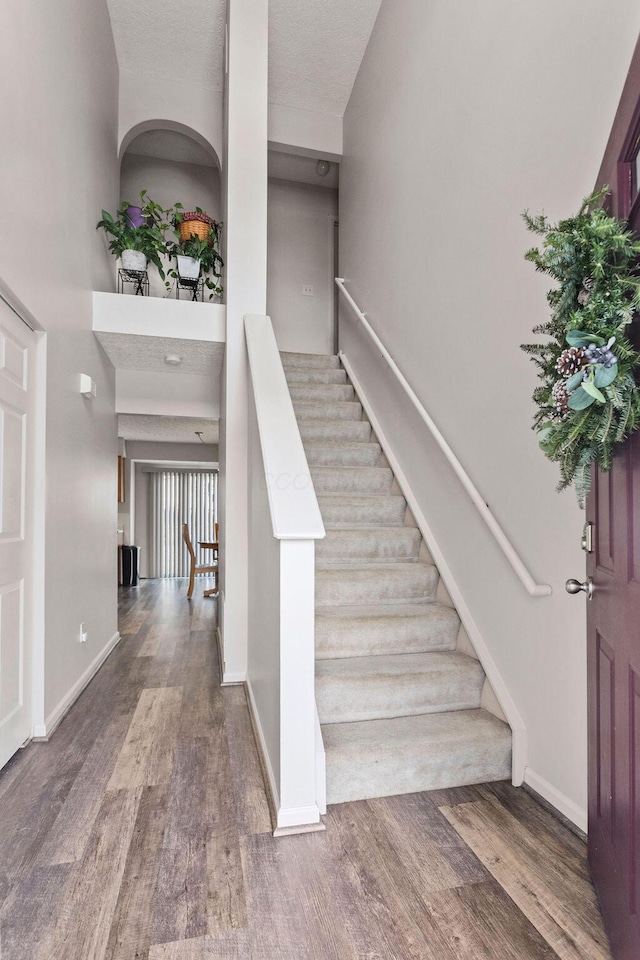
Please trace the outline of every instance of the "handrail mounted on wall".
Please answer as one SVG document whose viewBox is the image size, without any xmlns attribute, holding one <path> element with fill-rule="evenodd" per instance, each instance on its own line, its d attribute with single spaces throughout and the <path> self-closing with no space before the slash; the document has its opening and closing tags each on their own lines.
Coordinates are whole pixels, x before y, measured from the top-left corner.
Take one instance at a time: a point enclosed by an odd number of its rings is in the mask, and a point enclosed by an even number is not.
<svg viewBox="0 0 640 960">
<path fill-rule="evenodd" d="M 341 293 L 390 367 L 411 403 L 433 437 L 508 561 L 528 593 L 533 597 L 551 596 L 552 590 L 550 585 L 536 583 L 495 517 L 485 502 L 475 485 L 400 369 L 384 344 L 370 325 L 366 317 L 346 288 L 344 278 L 334 278 Z"/>
</svg>

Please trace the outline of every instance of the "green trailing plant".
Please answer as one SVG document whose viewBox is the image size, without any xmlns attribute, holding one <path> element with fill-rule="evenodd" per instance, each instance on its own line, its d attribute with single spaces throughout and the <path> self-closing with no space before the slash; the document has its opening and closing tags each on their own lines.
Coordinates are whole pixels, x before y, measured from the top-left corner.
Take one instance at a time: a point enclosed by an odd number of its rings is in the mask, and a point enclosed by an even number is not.
<svg viewBox="0 0 640 960">
<path fill-rule="evenodd" d="M 167 242 L 165 246 L 165 252 L 171 260 L 179 256 L 191 257 L 200 261 L 200 275 L 209 293 L 209 299 L 216 297 L 221 298 L 223 294 L 223 288 L 221 282 L 222 270 L 224 263 L 219 251 L 222 224 L 208 218 L 208 232 L 205 240 L 193 234 L 187 239 L 183 240 L 179 239 L 179 229 L 183 221 L 182 204 L 176 203 L 172 211 L 177 240 Z M 178 272 L 172 268 L 167 273 L 174 281 L 178 279 Z M 204 211 L 196 206 L 195 211 L 205 217 Z M 169 289 L 171 284 L 166 280 L 166 284 Z"/>
<path fill-rule="evenodd" d="M 547 293 L 552 318 L 532 331 L 549 338 L 546 342 L 521 345 L 537 366 L 541 384 L 532 394 L 537 407 L 534 425 L 542 452 L 560 466 L 559 491 L 573 484 L 581 507 L 589 490 L 592 464 L 608 472 L 617 446 L 640 426 L 640 398 L 635 378 L 640 362 L 640 356 L 629 340 L 628 331 L 634 312 L 640 308 L 640 245 L 625 222 L 610 215 L 600 206 L 610 191 L 607 186 L 585 199 L 577 216 L 551 224 L 544 215 L 522 214 L 528 229 L 542 238 L 542 247 L 529 250 L 524 257 L 559 284 Z"/>
<path fill-rule="evenodd" d="M 130 218 L 128 211 L 133 205 L 128 201 L 123 201 L 114 216 L 103 210 L 101 219 L 95 229 L 103 228 L 109 237 L 108 245 L 111 253 L 116 257 L 121 257 L 124 250 L 133 250 L 143 253 L 149 261 L 155 265 L 161 277 L 165 282 L 165 274 L 161 258 L 166 246 L 165 234 L 170 225 L 171 210 L 165 210 L 146 196 L 148 191 L 142 190 L 139 204 L 143 221 L 141 225 L 135 226 Z"/>
</svg>

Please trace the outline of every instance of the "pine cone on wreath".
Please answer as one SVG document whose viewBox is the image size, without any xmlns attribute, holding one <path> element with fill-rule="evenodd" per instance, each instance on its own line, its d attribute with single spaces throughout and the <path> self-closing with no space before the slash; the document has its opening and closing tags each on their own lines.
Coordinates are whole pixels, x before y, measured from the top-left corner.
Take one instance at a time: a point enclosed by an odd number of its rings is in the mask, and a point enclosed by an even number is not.
<svg viewBox="0 0 640 960">
<path fill-rule="evenodd" d="M 593 278 L 587 277 L 582 280 L 582 288 L 579 292 L 577 298 L 580 305 L 585 306 L 589 302 L 593 285 Z"/>
<path fill-rule="evenodd" d="M 589 361 L 586 355 L 585 350 L 581 347 L 570 347 L 563 351 L 557 361 L 556 366 L 557 371 L 563 376 L 567 378 L 571 376 L 587 365 Z"/>
<path fill-rule="evenodd" d="M 558 380 L 552 389 L 552 397 L 553 403 L 558 415 L 561 417 L 565 415 L 569 410 L 568 402 L 569 400 L 569 395 L 563 380 Z"/>
</svg>

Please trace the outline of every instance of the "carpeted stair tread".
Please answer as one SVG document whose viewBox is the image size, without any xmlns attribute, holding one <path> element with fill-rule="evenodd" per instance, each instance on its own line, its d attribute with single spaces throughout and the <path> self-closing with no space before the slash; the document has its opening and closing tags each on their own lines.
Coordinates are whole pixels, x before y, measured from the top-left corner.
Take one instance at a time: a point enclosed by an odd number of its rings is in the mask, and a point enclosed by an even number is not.
<svg viewBox="0 0 640 960">
<path fill-rule="evenodd" d="M 305 366 L 301 367 L 297 366 L 288 365 L 284 368 L 286 380 L 290 384 L 310 383 L 325 384 L 347 384 L 347 379 L 346 370 L 333 367 L 313 367 Z"/>
<path fill-rule="evenodd" d="M 312 466 L 311 474 L 317 494 L 352 493 L 360 496 L 367 495 L 376 495 L 385 496 L 391 493 L 393 478 L 392 471 L 387 467 L 338 467 Z"/>
<path fill-rule="evenodd" d="M 289 352 L 280 352 L 283 367 L 294 367 L 299 368 L 303 367 L 320 368 L 340 368 L 340 360 L 338 356 L 331 355 Z"/>
<path fill-rule="evenodd" d="M 290 394 L 294 402 L 305 401 L 315 402 L 318 401 L 354 401 L 354 390 L 352 386 L 348 384 L 320 384 L 298 383 L 289 385 Z"/>
<path fill-rule="evenodd" d="M 293 400 L 294 411 L 298 420 L 316 419 L 321 420 L 351 420 L 360 421 L 362 417 L 362 407 L 360 403 L 355 401 L 297 401 Z"/>
<path fill-rule="evenodd" d="M 378 466 L 383 464 L 384 459 L 380 445 L 374 442 L 359 442 L 341 441 L 333 442 L 325 440 L 308 440 L 303 442 L 309 466 L 332 466 L 341 467 Z"/>
<path fill-rule="evenodd" d="M 417 559 L 422 538 L 418 529 L 411 527 L 388 527 L 373 526 L 357 528 L 328 529 L 325 538 L 316 542 L 316 559 L 332 562 L 349 562 L 363 560 L 374 562 L 404 561 Z"/>
<path fill-rule="evenodd" d="M 316 656 L 317 660 L 381 655 L 413 653 L 455 649 L 460 625 L 459 617 L 454 609 L 438 602 L 434 601 L 425 604 L 361 605 L 316 605 Z"/>
<path fill-rule="evenodd" d="M 326 420 L 302 419 L 297 422 L 303 442 L 311 440 L 338 440 L 354 442 L 369 442 L 371 434 L 371 426 L 368 421 L 360 420 L 344 420 L 338 421 L 330 419 Z"/>
<path fill-rule="evenodd" d="M 324 725 L 322 729 L 327 763 L 327 802 L 335 803 L 508 779 L 511 774 L 511 731 L 507 725 L 483 709 L 473 709 L 396 718 Z"/>
<path fill-rule="evenodd" d="M 398 495 L 382 496 L 360 496 L 341 494 L 322 494 L 317 497 L 325 529 L 347 528 L 377 524 L 381 526 L 403 526 L 407 504 L 404 497 Z"/>
<path fill-rule="evenodd" d="M 319 560 L 316 564 L 316 601 L 317 605 L 332 604 L 400 603 L 413 601 L 422 602 L 434 599 L 438 580 L 438 571 L 433 565 L 421 562 L 412 562 L 401 564 L 366 564 L 360 565 L 326 564 Z"/>
<path fill-rule="evenodd" d="M 407 716 L 427 713 L 480 708 L 484 672 L 478 661 L 464 654 L 455 652 L 429 652 L 318 661 L 316 669 L 316 698 L 321 724 L 328 724 Z"/>
</svg>

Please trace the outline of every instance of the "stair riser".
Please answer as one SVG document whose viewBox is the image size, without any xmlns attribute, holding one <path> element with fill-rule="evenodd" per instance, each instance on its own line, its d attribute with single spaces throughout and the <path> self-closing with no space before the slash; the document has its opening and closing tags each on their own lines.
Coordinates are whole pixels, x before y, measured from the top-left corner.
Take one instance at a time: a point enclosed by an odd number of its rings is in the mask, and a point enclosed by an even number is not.
<svg viewBox="0 0 640 960">
<path fill-rule="evenodd" d="M 346 384 L 347 380 L 346 370 L 332 368 L 309 368 L 285 367 L 285 374 L 288 384 L 314 383 L 319 384 Z"/>
<path fill-rule="evenodd" d="M 382 720 L 393 717 L 412 717 L 424 713 L 445 713 L 450 710 L 473 710 L 480 706 L 481 683 L 474 689 L 468 689 L 468 684 L 451 682 L 447 685 L 432 683 L 430 678 L 407 676 L 404 681 L 404 685 L 394 690 L 385 691 L 371 684 L 338 683 L 324 684 L 316 681 L 316 700 L 321 723 L 354 723 L 360 720 Z"/>
<path fill-rule="evenodd" d="M 340 368 L 340 361 L 337 356 L 309 354 L 291 353 L 281 353 L 283 367 L 308 368 Z"/>
<path fill-rule="evenodd" d="M 325 468 L 315 467 L 311 471 L 315 489 L 317 494 L 343 494 L 361 496 L 373 495 L 382 496 L 388 496 L 391 492 L 393 480 L 393 475 L 388 468 L 359 469 L 349 468 Z"/>
<path fill-rule="evenodd" d="M 301 419 L 298 423 L 299 430 L 303 441 L 310 440 L 324 440 L 368 443 L 371 435 L 371 425 L 366 421 L 318 421 Z"/>
<path fill-rule="evenodd" d="M 344 562 L 363 560 L 374 562 L 408 561 L 418 557 L 421 539 L 419 531 L 412 528 L 399 527 L 397 528 L 382 528 L 370 530 L 328 531 L 326 538 L 316 542 L 316 558 L 320 560 L 332 560 Z"/>
<path fill-rule="evenodd" d="M 362 417 L 362 405 L 358 402 L 337 402 L 324 401 L 320 402 L 293 402 L 294 410 L 298 420 L 347 420 L 360 421 Z"/>
<path fill-rule="evenodd" d="M 369 603 L 384 604 L 428 601 L 435 598 L 438 576 L 436 569 L 428 564 L 417 564 L 411 567 L 398 565 L 398 569 L 386 569 L 361 571 L 357 570 L 351 571 L 342 569 L 338 571 L 316 570 L 316 604 L 365 604 Z"/>
<path fill-rule="evenodd" d="M 319 496 L 318 501 L 325 526 L 339 528 L 350 528 L 360 526 L 403 526 L 407 503 L 400 497 L 390 497 L 379 500 L 372 498 L 369 503 L 366 497 L 356 504 L 343 500 L 339 497 Z"/>
<path fill-rule="evenodd" d="M 455 650 L 459 624 L 458 616 L 413 617 L 336 618 L 317 615 L 315 631 L 316 659 L 333 659 L 355 657 Z"/>
<path fill-rule="evenodd" d="M 381 465 L 383 461 L 382 451 L 379 445 L 375 443 L 364 443 L 351 445 L 347 444 L 323 447 L 315 447 L 312 443 L 307 443 L 304 448 L 309 466 L 348 467 L 375 467 Z"/>
<path fill-rule="evenodd" d="M 476 752 L 462 746 L 457 749 L 452 748 L 445 761 L 433 758 L 426 744 L 421 756 L 411 758 L 390 749 L 388 755 L 374 763 L 368 763 L 365 756 L 334 757 L 329 749 L 326 756 L 327 800 L 328 804 L 348 802 L 355 800 L 448 788 L 479 783 L 510 779 L 511 772 L 511 749 L 510 740 L 499 740 L 485 745 L 480 758 Z"/>
<path fill-rule="evenodd" d="M 325 385 L 321 384 L 291 384 L 289 388 L 291 397 L 295 401 L 308 401 L 312 402 L 325 401 L 354 402 L 354 391 L 352 386 L 332 384 Z"/>
</svg>

